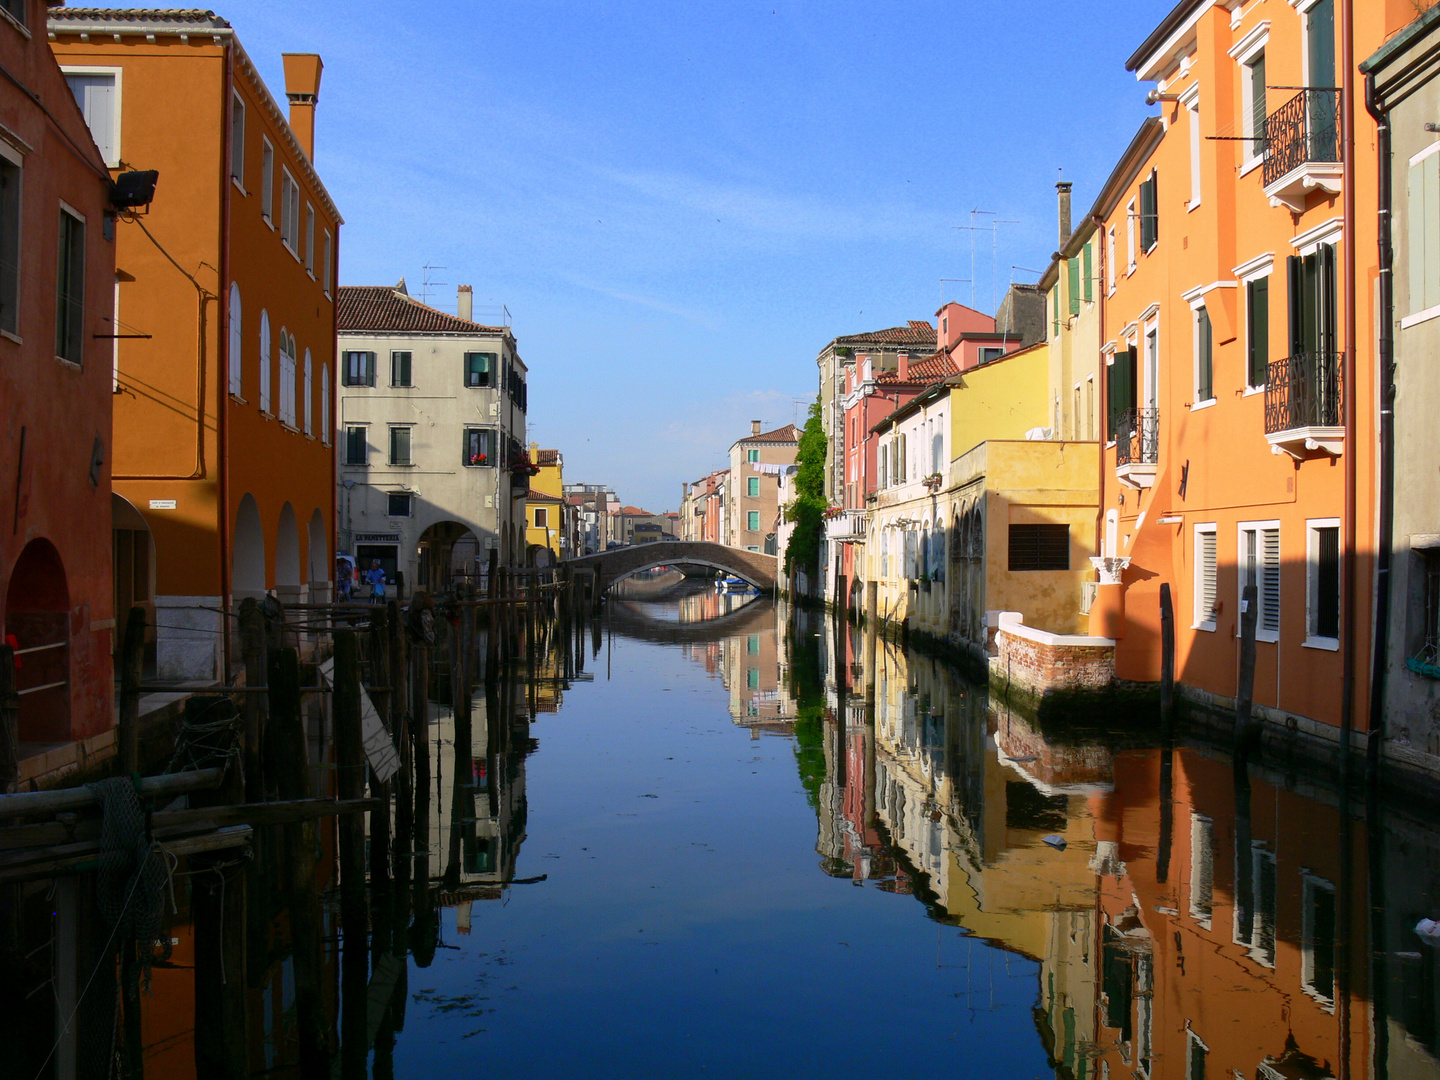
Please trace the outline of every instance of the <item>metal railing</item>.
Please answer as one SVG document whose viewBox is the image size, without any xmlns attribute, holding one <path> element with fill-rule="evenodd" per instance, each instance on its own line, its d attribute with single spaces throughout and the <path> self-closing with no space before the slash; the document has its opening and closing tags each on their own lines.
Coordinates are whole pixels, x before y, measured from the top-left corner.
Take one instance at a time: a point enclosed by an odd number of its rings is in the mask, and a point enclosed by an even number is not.
<svg viewBox="0 0 1440 1080">
<path fill-rule="evenodd" d="M 1303 90 L 1267 117 L 1265 128 L 1265 157 L 1262 182 L 1267 185 L 1279 180 L 1296 168 L 1311 162 L 1335 163 L 1341 161 L 1339 91 L 1332 88 L 1316 88 Z"/>
<path fill-rule="evenodd" d="M 1117 466 L 1133 464 L 1154 464 L 1158 462 L 1159 439 L 1159 409 L 1152 407 L 1128 410 L 1117 418 L 1114 434 Z"/>
<path fill-rule="evenodd" d="M 833 518 L 829 519 L 826 525 L 827 536 L 833 540 L 865 539 L 868 530 L 869 512 L 861 510 L 847 510 Z"/>
<path fill-rule="evenodd" d="M 1269 363 L 1265 393 L 1265 430 L 1267 435 L 1305 427 L 1340 427 L 1343 416 L 1343 389 L 1341 352 L 1326 351 L 1299 354 Z"/>
</svg>

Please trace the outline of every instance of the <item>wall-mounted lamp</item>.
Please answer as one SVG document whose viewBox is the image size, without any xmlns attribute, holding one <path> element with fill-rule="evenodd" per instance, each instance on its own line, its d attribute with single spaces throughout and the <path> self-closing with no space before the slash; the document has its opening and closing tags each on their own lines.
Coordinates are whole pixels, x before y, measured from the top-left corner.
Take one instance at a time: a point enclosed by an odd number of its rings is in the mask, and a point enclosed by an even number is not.
<svg viewBox="0 0 1440 1080">
<path fill-rule="evenodd" d="M 1154 105 L 1160 102 L 1176 102 L 1180 100 L 1179 95 L 1164 93 L 1157 89 L 1153 89 L 1147 93 L 1145 100 L 1147 105 Z"/>
</svg>

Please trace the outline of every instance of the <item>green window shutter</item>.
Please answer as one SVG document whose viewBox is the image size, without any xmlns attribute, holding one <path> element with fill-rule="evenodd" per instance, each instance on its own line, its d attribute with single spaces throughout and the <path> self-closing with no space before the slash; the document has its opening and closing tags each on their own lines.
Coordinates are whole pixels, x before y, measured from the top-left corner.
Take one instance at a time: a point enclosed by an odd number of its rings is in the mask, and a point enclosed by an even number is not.
<svg viewBox="0 0 1440 1080">
<path fill-rule="evenodd" d="M 1071 315 L 1078 315 L 1080 307 L 1080 295 L 1079 286 L 1080 270 L 1078 258 L 1071 258 L 1067 260 L 1068 278 L 1068 310 Z"/>
<path fill-rule="evenodd" d="M 1141 235 L 1141 249 L 1147 252 L 1154 246 L 1158 239 L 1157 194 L 1158 176 L 1152 172 L 1151 177 L 1141 184 L 1140 191 Z"/>
<path fill-rule="evenodd" d="M 1093 278 L 1092 255 L 1092 245 L 1088 243 L 1082 248 L 1082 269 L 1083 297 L 1086 302 L 1093 302 Z"/>
<path fill-rule="evenodd" d="M 1200 308 L 1197 313 L 1197 381 L 1196 388 L 1197 402 L 1209 401 L 1214 397 L 1213 376 L 1213 340 L 1212 327 L 1207 308 Z"/>
<path fill-rule="evenodd" d="M 1304 351 L 1304 327 L 1305 317 L 1303 259 L 1299 256 L 1288 256 L 1286 261 L 1287 265 L 1287 298 L 1289 355 L 1294 356 Z"/>
<path fill-rule="evenodd" d="M 1122 419 L 1134 406 L 1135 350 L 1131 349 L 1117 352 L 1108 370 L 1107 391 L 1108 418 L 1107 441 L 1113 437 Z"/>
<path fill-rule="evenodd" d="M 1265 385 L 1267 381 L 1269 356 L 1268 339 L 1269 306 L 1268 295 L 1268 277 L 1263 277 L 1247 283 L 1248 359 L 1247 381 L 1249 386 L 1256 387 Z"/>
</svg>

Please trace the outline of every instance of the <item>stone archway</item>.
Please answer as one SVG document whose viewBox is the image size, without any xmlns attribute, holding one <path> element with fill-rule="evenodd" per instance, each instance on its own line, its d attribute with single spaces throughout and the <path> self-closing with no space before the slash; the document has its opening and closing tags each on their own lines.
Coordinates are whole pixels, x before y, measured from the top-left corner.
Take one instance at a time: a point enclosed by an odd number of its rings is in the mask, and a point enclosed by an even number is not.
<svg viewBox="0 0 1440 1080">
<path fill-rule="evenodd" d="M 68 741 L 71 736 L 69 605 L 68 581 L 62 558 L 51 542 L 42 538 L 26 544 L 14 566 L 6 595 L 4 637 L 17 653 L 16 687 L 19 695 L 18 740 L 22 742 L 45 742 Z"/>
<path fill-rule="evenodd" d="M 488 563 L 488 552 L 470 526 L 454 520 L 442 520 L 432 524 L 422 532 L 417 542 L 418 556 L 414 589 L 423 589 L 435 594 L 446 592 L 462 583 L 478 583 L 482 568 Z"/>
<path fill-rule="evenodd" d="M 287 501 L 281 508 L 276 536 L 275 583 L 277 596 L 284 605 L 301 602 L 303 595 L 301 576 L 300 548 L 298 524 L 293 506 Z"/>
<path fill-rule="evenodd" d="M 257 504 L 253 496 L 248 493 L 242 497 L 236 512 L 232 548 L 232 565 L 231 590 L 233 599 L 237 602 L 245 597 L 262 598 L 266 590 L 266 566 L 264 532 Z"/>
<path fill-rule="evenodd" d="M 136 605 L 146 612 L 144 670 L 153 673 L 155 662 L 156 635 L 155 598 L 155 547 L 149 524 L 136 507 L 122 496 L 112 493 L 112 568 L 114 583 L 113 591 L 116 628 L 114 639 L 117 657 L 130 609 Z"/>
</svg>

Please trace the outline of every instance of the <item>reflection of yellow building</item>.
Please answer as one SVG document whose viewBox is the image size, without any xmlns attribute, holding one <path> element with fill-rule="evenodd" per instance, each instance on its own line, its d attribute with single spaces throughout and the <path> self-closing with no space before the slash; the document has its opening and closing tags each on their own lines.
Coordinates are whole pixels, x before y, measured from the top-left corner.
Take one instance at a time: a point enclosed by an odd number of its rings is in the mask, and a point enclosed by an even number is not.
<svg viewBox="0 0 1440 1080">
<path fill-rule="evenodd" d="M 540 448 L 532 443 L 530 451 L 531 459 L 539 469 L 531 479 L 526 501 L 526 550 L 536 546 L 549 549 L 557 559 L 565 557 L 565 541 L 567 534 L 565 523 L 566 504 L 563 495 L 563 458 L 558 450 Z"/>
<path fill-rule="evenodd" d="M 781 693 L 777 633 L 773 624 L 746 633 L 727 637 L 721 643 L 721 678 L 729 693 L 729 709 L 734 723 L 751 728 L 755 732 L 769 725 L 790 725 L 796 716 L 788 693 Z"/>
</svg>

